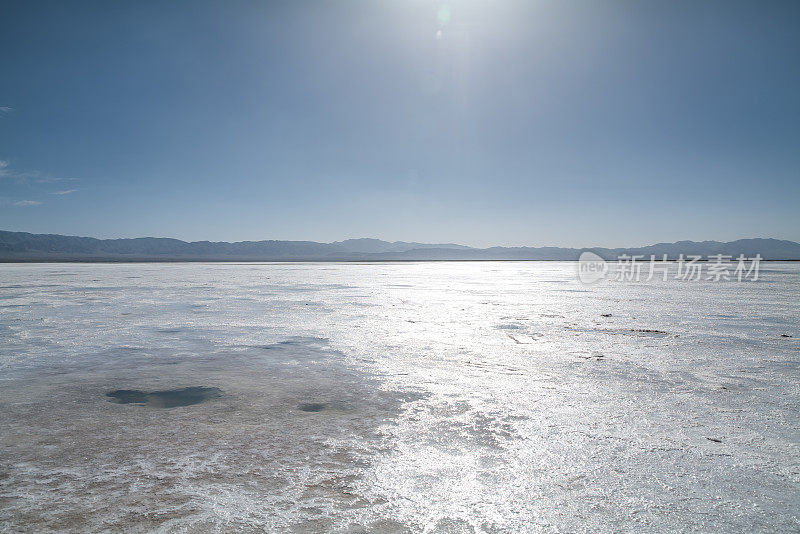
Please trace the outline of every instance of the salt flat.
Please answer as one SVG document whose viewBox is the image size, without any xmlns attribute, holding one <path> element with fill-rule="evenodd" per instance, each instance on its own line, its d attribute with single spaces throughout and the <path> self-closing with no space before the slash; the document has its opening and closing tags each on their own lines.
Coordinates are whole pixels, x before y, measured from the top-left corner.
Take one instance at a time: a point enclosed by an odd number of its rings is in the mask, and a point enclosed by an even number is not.
<svg viewBox="0 0 800 534">
<path fill-rule="evenodd" d="M 433 263 L 317 264 L 0 264 L 0 526 L 4 530 L 229 530 L 497 532 L 514 531 L 797 531 L 800 520 L 800 264 L 766 263 L 757 282 L 669 281 L 579 283 L 574 262 L 439 262 Z"/>
</svg>

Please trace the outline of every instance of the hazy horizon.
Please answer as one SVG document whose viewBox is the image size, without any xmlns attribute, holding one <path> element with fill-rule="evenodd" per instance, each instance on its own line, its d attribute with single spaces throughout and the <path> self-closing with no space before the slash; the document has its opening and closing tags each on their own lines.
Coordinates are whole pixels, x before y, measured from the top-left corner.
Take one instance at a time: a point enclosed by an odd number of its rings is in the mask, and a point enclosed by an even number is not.
<svg viewBox="0 0 800 534">
<path fill-rule="evenodd" d="M 672 244 L 682 242 L 717 242 L 724 243 L 743 240 L 760 239 L 781 239 L 768 236 L 747 236 L 729 240 L 713 239 L 678 239 L 637 243 L 597 244 L 587 243 L 579 245 L 529 244 L 502 244 L 492 243 L 481 246 L 461 242 L 449 241 L 428 241 L 412 239 L 396 239 L 392 240 L 371 236 L 349 237 L 327 241 L 308 239 L 284 239 L 269 237 L 250 239 L 184 239 L 170 235 L 112 235 L 108 236 L 67 234 L 56 232 L 29 232 L 25 230 L 8 230 L 0 227 L 0 231 L 21 232 L 37 235 L 59 235 L 69 237 L 85 237 L 103 240 L 110 239 L 177 239 L 188 243 L 197 242 L 224 242 L 231 243 L 269 241 L 299 241 L 329 244 L 354 240 L 375 240 L 390 243 L 400 242 L 405 243 L 416 243 L 426 245 L 438 244 L 445 245 L 461 245 L 478 249 L 496 247 L 504 247 L 508 248 L 519 247 L 539 248 L 544 247 L 585 249 L 590 248 L 603 248 L 616 249 L 645 247 L 658 244 Z M 784 241 L 799 242 L 789 239 L 782 239 Z"/>
<path fill-rule="evenodd" d="M 698 238 L 690 237 L 660 240 L 648 239 L 629 242 L 618 241 L 598 242 L 590 242 L 577 236 L 574 242 L 560 243 L 549 241 L 544 236 L 541 242 L 531 243 L 498 240 L 478 243 L 450 240 L 433 240 L 406 238 L 391 239 L 372 235 L 357 235 L 325 240 L 305 237 L 288 238 L 265 235 L 261 237 L 256 236 L 249 238 L 225 238 L 213 239 L 204 237 L 188 238 L 167 234 L 108 234 L 101 232 L 97 232 L 90 234 L 82 234 L 53 231 L 34 232 L 23 228 L 18 229 L 0 228 L 4 231 L 94 238 L 103 240 L 108 239 L 136 239 L 141 238 L 176 239 L 187 242 L 200 242 L 204 241 L 232 243 L 250 241 L 305 241 L 321 243 L 330 243 L 360 239 L 374 239 L 387 242 L 402 242 L 426 244 L 449 244 L 462 245 L 474 248 L 507 247 L 551 247 L 580 249 L 597 247 L 602 248 L 630 248 L 643 247 L 660 243 L 675 243 L 684 241 L 701 242 L 707 241 L 728 242 L 749 239 L 774 239 L 790 241 L 800 243 L 800 237 L 796 239 L 784 238 L 765 235 L 747 235 L 730 239 L 712 238 Z"/>
</svg>

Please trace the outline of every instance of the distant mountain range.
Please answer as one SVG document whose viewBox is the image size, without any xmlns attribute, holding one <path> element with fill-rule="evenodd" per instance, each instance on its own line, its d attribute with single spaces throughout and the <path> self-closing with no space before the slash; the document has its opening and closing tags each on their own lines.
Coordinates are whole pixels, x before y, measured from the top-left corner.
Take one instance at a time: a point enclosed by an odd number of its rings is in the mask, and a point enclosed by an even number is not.
<svg viewBox="0 0 800 534">
<path fill-rule="evenodd" d="M 410 242 L 389 242 L 376 239 L 353 239 L 329 243 L 306 241 L 247 241 L 230 243 L 205 241 L 189 242 L 167 238 L 102 239 L 46 234 L 0 231 L 0 262 L 60 261 L 349 261 L 456 260 L 577 260 L 581 252 L 589 250 L 608 260 L 614 260 L 623 254 L 662 257 L 665 253 L 670 258 L 677 258 L 680 254 L 708 256 L 718 254 L 753 257 L 757 254 L 768 260 L 800 260 L 800 244 L 792 241 L 760 238 L 739 240 L 730 242 L 705 241 L 699 242 L 683 241 L 631 248 L 610 248 L 508 247 L 474 248 L 457 244 L 430 244 Z"/>
</svg>

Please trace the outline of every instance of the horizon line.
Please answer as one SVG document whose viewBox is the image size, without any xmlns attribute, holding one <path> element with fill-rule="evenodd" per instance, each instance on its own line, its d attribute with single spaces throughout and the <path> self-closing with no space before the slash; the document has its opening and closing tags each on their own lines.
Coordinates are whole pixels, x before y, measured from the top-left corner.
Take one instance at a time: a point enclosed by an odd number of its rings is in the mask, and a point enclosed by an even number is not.
<svg viewBox="0 0 800 534">
<path fill-rule="evenodd" d="M 98 237 L 86 235 L 51 233 L 52 232 L 43 233 L 15 230 L 6 230 L 0 229 L 0 232 L 41 236 L 54 236 L 97 240 L 102 241 L 152 239 L 161 240 L 173 240 L 189 244 L 196 243 L 228 244 L 272 242 L 299 243 L 312 243 L 326 245 L 362 240 L 372 240 L 390 244 L 402 243 L 424 245 L 428 247 L 438 245 L 446 245 L 462 247 L 477 250 L 485 250 L 495 248 L 511 249 L 516 248 L 528 248 L 535 249 L 550 248 L 580 250 L 605 249 L 609 250 L 643 248 L 660 245 L 673 245 L 681 243 L 692 243 L 696 244 L 709 243 L 715 243 L 726 244 L 752 240 L 769 240 L 785 242 L 800 245 L 800 241 L 770 237 L 744 237 L 726 241 L 715 239 L 696 240 L 692 239 L 680 239 L 673 241 L 663 241 L 649 242 L 645 244 L 621 246 L 601 246 L 597 245 L 581 246 L 549 245 L 501 245 L 479 246 L 467 245 L 453 241 L 443 242 L 428 242 L 412 240 L 391 240 L 375 237 L 362 237 L 338 239 L 333 241 L 320 241 L 309 239 L 278 239 L 274 238 L 260 239 L 224 240 L 199 239 L 195 240 L 183 239 L 175 237 L 146 235 L 131 237 Z"/>
</svg>

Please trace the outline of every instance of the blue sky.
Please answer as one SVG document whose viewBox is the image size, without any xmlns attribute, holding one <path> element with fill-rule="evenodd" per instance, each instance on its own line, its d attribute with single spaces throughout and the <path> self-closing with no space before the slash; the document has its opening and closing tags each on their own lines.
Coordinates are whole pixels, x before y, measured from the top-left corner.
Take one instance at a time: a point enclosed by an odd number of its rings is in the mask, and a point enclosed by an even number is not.
<svg viewBox="0 0 800 534">
<path fill-rule="evenodd" d="M 800 240 L 800 2 L 672 1 L 414 1 L 141 1 L 53 2 L 5 0 L 0 15 L 0 229 L 104 237 L 167 236 L 190 240 L 302 239 L 328 241 L 357 237 L 489 245 L 631 246 L 661 241 L 771 237 Z"/>
</svg>

